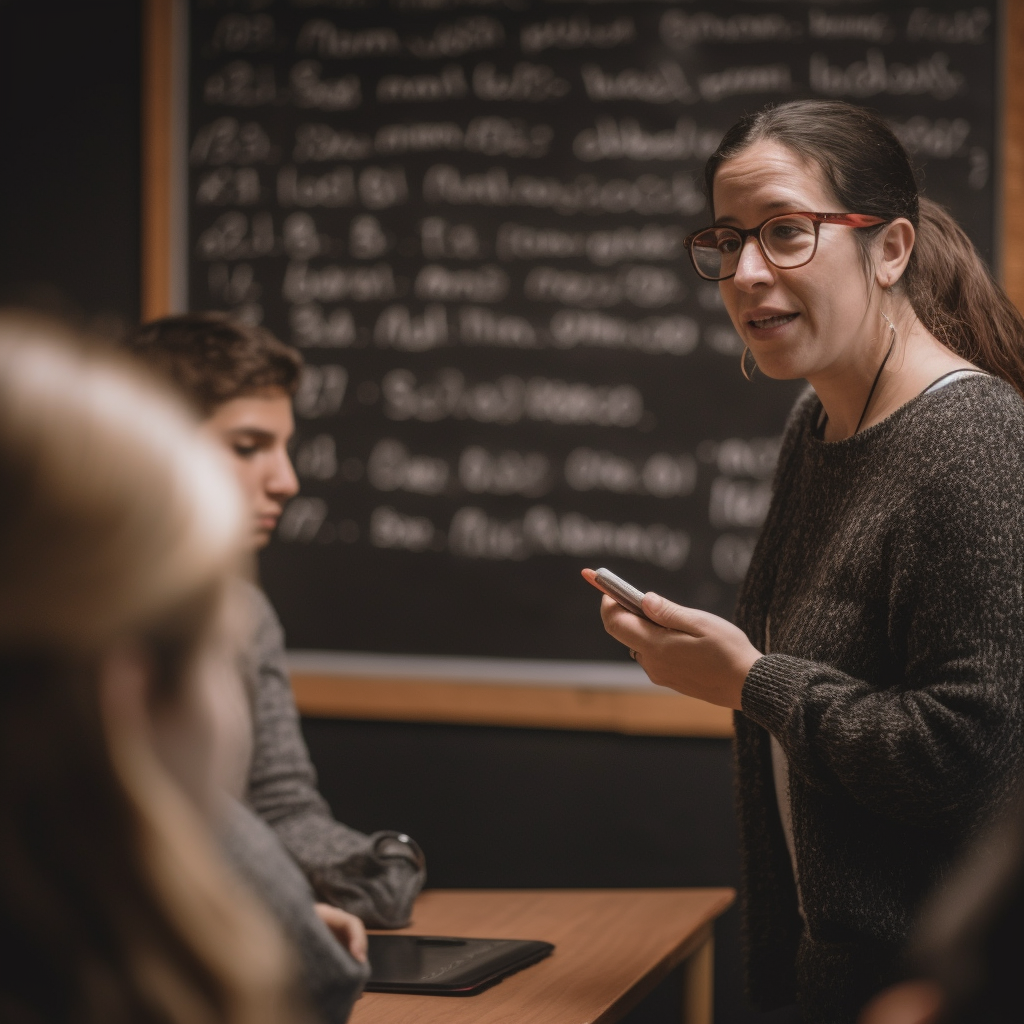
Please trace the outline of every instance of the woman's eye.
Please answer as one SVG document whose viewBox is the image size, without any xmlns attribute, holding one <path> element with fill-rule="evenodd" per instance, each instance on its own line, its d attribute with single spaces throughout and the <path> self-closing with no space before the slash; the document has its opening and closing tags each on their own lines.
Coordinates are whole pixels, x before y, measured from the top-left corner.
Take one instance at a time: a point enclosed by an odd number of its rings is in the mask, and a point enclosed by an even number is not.
<svg viewBox="0 0 1024 1024">
<path fill-rule="evenodd" d="M 243 458 L 249 458 L 256 454 L 258 450 L 258 446 L 251 444 L 234 443 L 233 450 L 236 455 Z"/>
<path fill-rule="evenodd" d="M 733 237 L 729 237 L 720 240 L 717 247 L 720 253 L 727 255 L 735 253 L 738 249 L 740 244 L 738 239 Z"/>
</svg>

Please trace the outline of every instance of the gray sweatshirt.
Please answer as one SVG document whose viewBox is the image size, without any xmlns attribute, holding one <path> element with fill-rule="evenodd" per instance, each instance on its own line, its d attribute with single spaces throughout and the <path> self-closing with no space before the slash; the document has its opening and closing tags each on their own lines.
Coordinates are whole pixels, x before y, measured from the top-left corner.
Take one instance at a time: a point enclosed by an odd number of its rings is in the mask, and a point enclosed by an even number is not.
<svg viewBox="0 0 1024 1024">
<path fill-rule="evenodd" d="M 1024 708 L 1024 404 L 1008 383 L 975 375 L 913 399 L 886 420 L 842 441 L 826 444 L 815 432 L 821 405 L 811 392 L 797 404 L 788 426 L 776 475 L 773 501 L 737 605 L 737 621 L 757 648 L 765 650 L 765 623 L 771 617 L 771 653 L 759 659 L 748 673 L 736 719 L 737 796 L 741 838 L 743 912 L 750 994 L 763 1010 L 799 1000 L 805 1019 L 820 1024 L 853 1021 L 866 998 L 899 975 L 904 941 L 918 906 L 964 845 L 1008 796 L 1020 775 Z M 794 847 L 804 916 L 802 921 L 772 774 L 771 736 L 786 754 Z"/>
<path fill-rule="evenodd" d="M 327 803 L 317 790 L 316 774 L 303 739 L 285 662 L 283 628 L 265 595 L 255 585 L 244 588 L 250 605 L 253 637 L 243 656 L 242 671 L 250 699 L 252 714 L 252 754 L 244 800 L 273 830 L 307 877 L 318 898 L 359 916 L 370 927 L 400 927 L 408 922 L 412 905 L 423 884 L 426 874 L 417 848 L 397 833 L 381 832 L 369 836 L 335 821 Z"/>
</svg>

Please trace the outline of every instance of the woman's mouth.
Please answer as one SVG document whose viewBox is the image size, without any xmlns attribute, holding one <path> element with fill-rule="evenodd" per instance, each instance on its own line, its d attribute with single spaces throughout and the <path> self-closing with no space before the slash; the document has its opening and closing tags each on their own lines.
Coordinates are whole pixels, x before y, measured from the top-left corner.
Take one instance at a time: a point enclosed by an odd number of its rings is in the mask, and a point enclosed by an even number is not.
<svg viewBox="0 0 1024 1024">
<path fill-rule="evenodd" d="M 748 320 L 748 324 L 758 330 L 768 330 L 785 325 L 795 319 L 799 315 L 796 313 L 790 313 L 786 314 L 780 314 L 758 319 L 752 319 Z"/>
</svg>

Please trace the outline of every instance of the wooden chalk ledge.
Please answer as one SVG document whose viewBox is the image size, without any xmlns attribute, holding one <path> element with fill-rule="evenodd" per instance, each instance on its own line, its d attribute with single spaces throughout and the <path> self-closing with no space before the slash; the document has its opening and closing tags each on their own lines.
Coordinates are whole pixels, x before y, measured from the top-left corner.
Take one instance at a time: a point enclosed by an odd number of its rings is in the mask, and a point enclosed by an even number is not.
<svg viewBox="0 0 1024 1024">
<path fill-rule="evenodd" d="M 299 711 L 306 716 L 374 720 L 600 731 L 647 735 L 727 738 L 733 735 L 731 711 L 671 692 L 644 692 L 575 686 L 532 685 L 351 676 L 293 672 L 292 684 Z"/>
</svg>

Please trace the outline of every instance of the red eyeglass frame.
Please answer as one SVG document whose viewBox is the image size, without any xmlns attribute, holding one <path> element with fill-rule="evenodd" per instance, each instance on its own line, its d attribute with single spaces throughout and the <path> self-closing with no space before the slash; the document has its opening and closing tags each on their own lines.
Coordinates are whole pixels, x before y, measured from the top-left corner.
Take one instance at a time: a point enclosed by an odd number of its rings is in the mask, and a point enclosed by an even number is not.
<svg viewBox="0 0 1024 1024">
<path fill-rule="evenodd" d="M 851 213 L 819 213 L 803 211 L 794 211 L 774 215 L 753 228 L 745 229 L 734 227 L 730 225 L 714 225 L 700 229 L 685 238 L 683 244 L 689 255 L 695 271 L 705 280 L 716 281 L 726 280 L 734 276 L 736 271 L 721 278 L 707 277 L 698 267 L 693 252 L 694 241 L 700 235 L 717 227 L 734 232 L 741 238 L 741 252 L 749 237 L 754 237 L 762 255 L 769 264 L 780 269 L 795 269 L 807 265 L 813 258 L 816 253 L 819 237 L 819 231 L 821 223 L 829 223 L 859 229 L 878 226 L 887 222 L 886 218 L 870 215 Z M 813 222 L 815 235 L 814 246 L 808 258 L 801 263 L 790 266 L 781 267 L 770 258 L 760 237 L 760 233 L 767 224 L 775 220 L 795 216 L 803 217 Z"/>
</svg>

